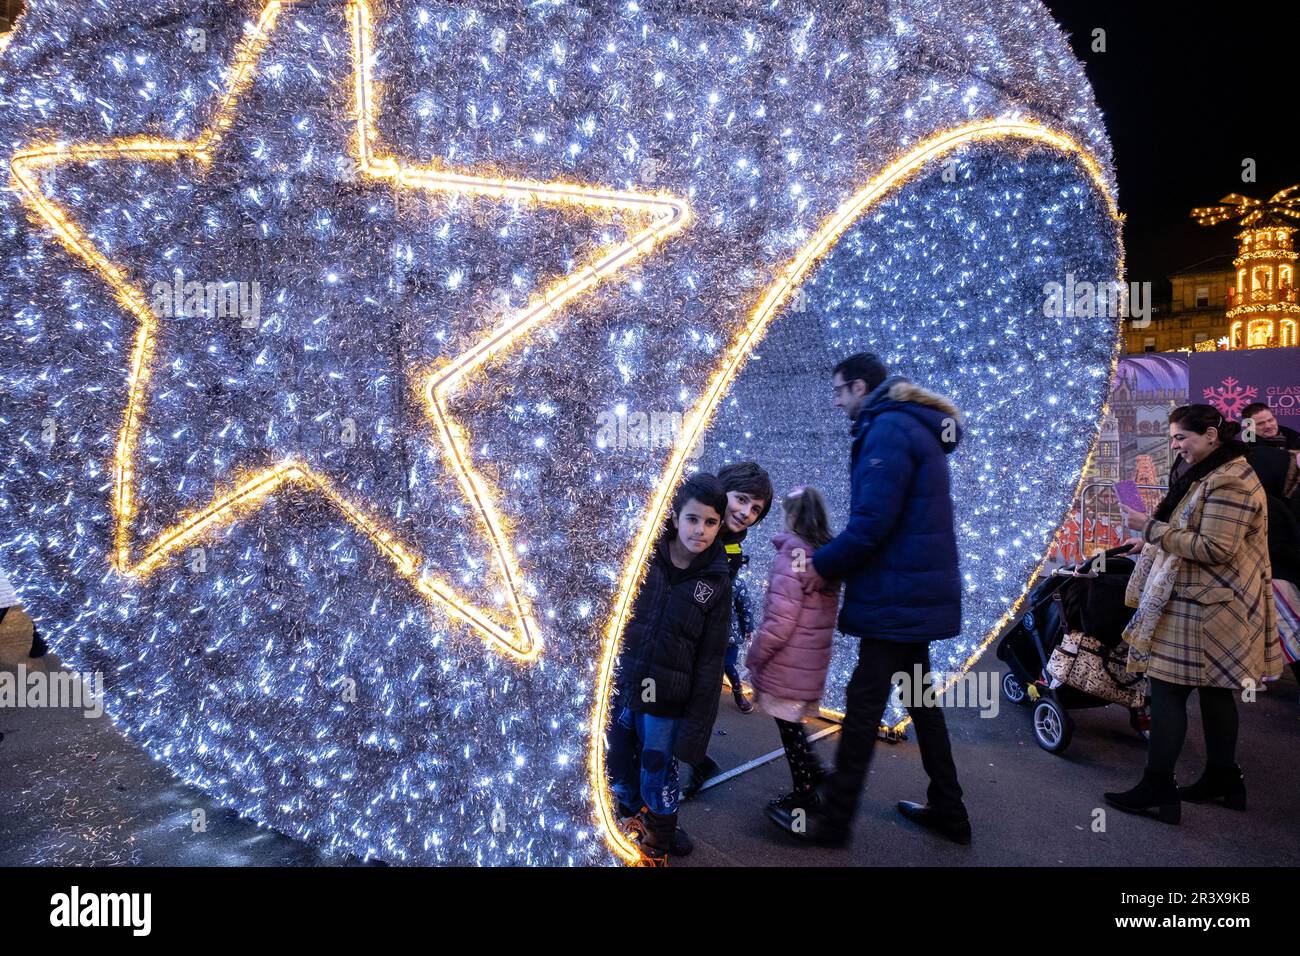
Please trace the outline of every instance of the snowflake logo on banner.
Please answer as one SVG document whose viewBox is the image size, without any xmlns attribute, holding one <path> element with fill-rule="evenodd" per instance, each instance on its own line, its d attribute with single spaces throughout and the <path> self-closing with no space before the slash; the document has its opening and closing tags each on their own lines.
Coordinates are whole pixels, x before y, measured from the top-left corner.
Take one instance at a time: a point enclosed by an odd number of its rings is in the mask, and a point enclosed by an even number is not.
<svg viewBox="0 0 1300 956">
<path fill-rule="evenodd" d="M 1203 388 L 1203 396 L 1226 418 L 1239 419 L 1244 408 L 1256 400 L 1258 392 L 1255 386 L 1243 387 L 1235 377 L 1228 377 L 1223 380 L 1220 386 Z"/>
</svg>

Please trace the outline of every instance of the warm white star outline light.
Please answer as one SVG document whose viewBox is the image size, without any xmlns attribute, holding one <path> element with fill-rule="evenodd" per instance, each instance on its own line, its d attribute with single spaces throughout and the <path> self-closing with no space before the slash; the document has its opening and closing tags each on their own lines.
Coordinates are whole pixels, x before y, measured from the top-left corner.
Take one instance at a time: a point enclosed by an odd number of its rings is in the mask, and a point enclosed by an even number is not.
<svg viewBox="0 0 1300 956">
<path fill-rule="evenodd" d="M 143 294 L 40 187 L 40 171 L 110 159 L 168 162 L 189 158 L 203 167 L 229 127 L 240 96 L 252 81 L 260 57 L 283 9 L 296 0 L 270 0 L 239 46 L 229 69 L 229 82 L 212 123 L 195 141 L 171 141 L 148 137 L 117 139 L 105 144 L 39 144 L 17 150 L 10 161 L 13 181 L 28 208 L 69 250 L 109 283 L 118 302 L 138 320 L 128 372 L 127 397 L 113 462 L 112 510 L 114 515 L 113 567 L 126 577 L 144 577 L 205 534 L 248 513 L 276 491 L 293 484 L 316 493 L 331 504 L 388 559 L 398 574 L 493 646 L 522 661 L 535 661 L 542 647 L 541 635 L 525 594 L 525 578 L 515 559 L 510 529 L 496 505 L 497 494 L 477 471 L 469 453 L 470 436 L 449 411 L 449 400 L 464 379 L 548 319 L 556 317 L 567 303 L 647 254 L 658 242 L 684 229 L 691 218 L 688 203 L 669 194 L 611 190 L 563 182 L 489 178 L 412 162 L 383 153 L 375 125 L 376 86 L 372 77 L 373 48 L 370 11 L 364 0 L 351 0 L 346 8 L 353 44 L 356 133 L 350 148 L 360 175 L 400 188 L 452 193 L 490 199 L 628 212 L 650 222 L 627 240 L 599 251 L 595 259 L 555 283 L 523 309 L 506 317 L 466 351 L 436 366 L 423 382 L 422 397 L 444 459 L 474 511 L 505 586 L 508 621 L 462 597 L 450 584 L 424 569 L 422 558 L 366 507 L 302 461 L 291 457 L 252 473 L 240 475 L 199 512 L 178 516 L 178 522 L 136 550 L 133 541 L 136 451 L 147 404 L 157 318 Z"/>
</svg>

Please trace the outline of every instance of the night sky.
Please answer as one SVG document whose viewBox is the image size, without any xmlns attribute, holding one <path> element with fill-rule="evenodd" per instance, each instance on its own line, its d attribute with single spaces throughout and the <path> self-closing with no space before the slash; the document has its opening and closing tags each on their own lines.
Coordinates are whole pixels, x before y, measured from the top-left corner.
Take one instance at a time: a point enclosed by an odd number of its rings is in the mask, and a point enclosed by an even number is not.
<svg viewBox="0 0 1300 956">
<path fill-rule="evenodd" d="M 1297 147 L 1297 64 L 1300 54 L 1300 3 L 1186 5 L 1148 0 L 1044 0 L 1070 36 L 1076 56 L 1084 63 L 1114 145 L 1121 210 L 1127 215 L 1126 238 L 1129 281 L 1153 281 L 1157 298 L 1168 288 L 1161 280 L 1170 272 L 1214 255 L 1236 252 L 1235 229 L 1230 222 L 1211 228 L 1200 227 L 1187 215 L 1194 206 L 1212 205 L 1231 191 L 1266 199 L 1279 189 L 1300 182 L 1300 151 Z M 1248 156 L 1257 160 L 1256 183 L 1242 182 L 1242 160 Z M 1099 27 L 1106 31 L 1107 52 L 1092 52 L 1092 30 Z"/>
</svg>

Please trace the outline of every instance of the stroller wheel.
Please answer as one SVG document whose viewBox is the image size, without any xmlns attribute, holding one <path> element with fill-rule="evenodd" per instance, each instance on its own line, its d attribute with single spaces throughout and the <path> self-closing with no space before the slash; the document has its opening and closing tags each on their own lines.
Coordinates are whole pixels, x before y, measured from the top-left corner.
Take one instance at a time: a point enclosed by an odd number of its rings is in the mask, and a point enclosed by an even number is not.
<svg viewBox="0 0 1300 956">
<path fill-rule="evenodd" d="M 1072 732 L 1072 724 L 1064 710 L 1056 701 L 1049 697 L 1043 697 L 1038 701 L 1033 714 L 1034 733 L 1037 741 L 1042 748 L 1052 753 L 1062 753 L 1069 744 Z"/>
<path fill-rule="evenodd" d="M 1013 673 L 1007 672 L 1002 679 L 1002 689 L 1004 694 L 1009 701 L 1016 704 L 1024 704 L 1027 699 L 1027 692 L 1025 688 Z"/>
</svg>

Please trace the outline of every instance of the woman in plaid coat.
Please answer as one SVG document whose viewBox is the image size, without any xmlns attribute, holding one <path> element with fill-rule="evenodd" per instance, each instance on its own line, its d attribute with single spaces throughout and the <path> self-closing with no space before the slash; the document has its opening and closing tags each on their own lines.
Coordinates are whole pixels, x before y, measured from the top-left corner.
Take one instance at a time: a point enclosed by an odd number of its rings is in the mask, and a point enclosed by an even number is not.
<svg viewBox="0 0 1300 956">
<path fill-rule="evenodd" d="M 1140 785 L 1126 792 L 1104 794 L 1107 802 L 1131 813 L 1155 809 L 1163 822 L 1178 823 L 1182 801 L 1222 801 L 1232 809 L 1245 809 L 1245 787 L 1235 756 L 1238 722 L 1234 695 L 1257 688 L 1263 678 L 1281 673 L 1268 547 L 1267 498 L 1246 456 L 1247 446 L 1234 440 L 1238 427 L 1209 405 L 1188 405 L 1170 413 L 1171 445 L 1191 466 L 1177 479 L 1153 516 L 1123 508 L 1127 524 L 1142 536 L 1143 550 L 1128 586 L 1127 603 L 1139 609 L 1124 635 L 1130 646 L 1130 670 L 1145 670 L 1150 682 L 1151 735 L 1147 768 Z M 1176 787 L 1173 773 L 1187 730 L 1186 706 L 1192 690 L 1197 690 L 1206 740 L 1207 768 L 1199 780 L 1190 787 Z"/>
</svg>

